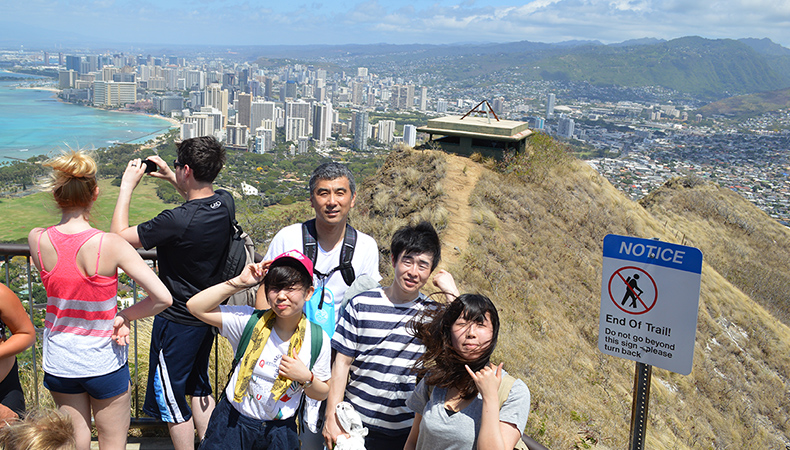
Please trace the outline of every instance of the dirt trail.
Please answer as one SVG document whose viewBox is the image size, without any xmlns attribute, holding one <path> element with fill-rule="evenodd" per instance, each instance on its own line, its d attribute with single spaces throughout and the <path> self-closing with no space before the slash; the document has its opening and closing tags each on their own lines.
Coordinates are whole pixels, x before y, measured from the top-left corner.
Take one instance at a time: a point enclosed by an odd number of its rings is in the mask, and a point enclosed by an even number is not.
<svg viewBox="0 0 790 450">
<path fill-rule="evenodd" d="M 447 228 L 442 235 L 442 259 L 441 268 L 452 267 L 458 260 L 461 254 L 466 248 L 472 223 L 471 210 L 469 198 L 482 173 L 483 167 L 467 158 L 447 153 L 447 174 L 443 181 L 444 189 L 447 195 L 443 205 L 449 211 Z"/>
</svg>

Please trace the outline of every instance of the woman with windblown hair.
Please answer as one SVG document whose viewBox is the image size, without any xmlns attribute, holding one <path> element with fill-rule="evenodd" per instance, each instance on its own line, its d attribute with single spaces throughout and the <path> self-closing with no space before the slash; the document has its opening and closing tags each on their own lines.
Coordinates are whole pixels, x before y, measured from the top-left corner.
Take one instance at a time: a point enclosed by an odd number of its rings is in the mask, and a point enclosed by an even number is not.
<svg viewBox="0 0 790 450">
<path fill-rule="evenodd" d="M 426 348 L 424 355 L 417 361 L 416 372 L 421 380 L 407 401 L 407 405 L 415 412 L 415 417 L 405 449 L 441 449 L 454 450 L 513 449 L 520 438 L 529 414 L 530 393 L 523 381 L 512 378 L 503 371 L 503 363 L 496 366 L 488 361 L 496 345 L 499 328 L 499 319 L 497 311 L 491 300 L 481 295 L 463 294 L 448 305 L 429 313 L 427 320 L 416 321 L 412 324 L 417 338 L 421 339 Z"/>
<path fill-rule="evenodd" d="M 44 386 L 49 389 L 60 411 L 72 417 L 78 450 L 90 449 L 92 410 L 98 433 L 98 442 L 102 449 L 124 449 L 130 420 L 130 380 L 127 357 L 130 321 L 153 315 L 167 308 L 173 302 L 170 293 L 133 247 L 119 236 L 92 228 L 89 222 L 91 208 L 99 194 L 94 160 L 85 153 L 72 151 L 48 161 L 44 165 L 53 169 L 51 190 L 61 214 L 60 223 L 47 228 L 36 228 L 31 231 L 28 239 L 34 264 L 39 270 L 47 295 L 47 305 L 43 343 Z M 117 311 L 117 272 L 120 268 L 139 284 L 150 296 L 122 311 Z"/>
</svg>

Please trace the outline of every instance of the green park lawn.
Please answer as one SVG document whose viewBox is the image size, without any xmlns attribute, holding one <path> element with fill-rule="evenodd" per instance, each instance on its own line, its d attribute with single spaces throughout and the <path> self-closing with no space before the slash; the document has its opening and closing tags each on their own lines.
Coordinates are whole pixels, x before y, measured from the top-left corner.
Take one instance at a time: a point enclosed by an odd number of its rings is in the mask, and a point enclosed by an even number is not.
<svg viewBox="0 0 790 450">
<path fill-rule="evenodd" d="M 55 225 L 60 219 L 60 214 L 50 193 L 45 191 L 18 198 L 6 198 L 0 199 L 0 242 L 24 242 L 31 228 Z M 164 203 L 156 194 L 156 181 L 144 179 L 134 192 L 130 212 L 130 224 L 135 225 L 153 217 L 163 210 L 175 206 Z M 110 185 L 110 179 L 101 179 L 99 183 L 100 195 L 91 212 L 91 221 L 95 227 L 102 230 L 109 231 L 112 215 L 120 188 Z"/>
</svg>

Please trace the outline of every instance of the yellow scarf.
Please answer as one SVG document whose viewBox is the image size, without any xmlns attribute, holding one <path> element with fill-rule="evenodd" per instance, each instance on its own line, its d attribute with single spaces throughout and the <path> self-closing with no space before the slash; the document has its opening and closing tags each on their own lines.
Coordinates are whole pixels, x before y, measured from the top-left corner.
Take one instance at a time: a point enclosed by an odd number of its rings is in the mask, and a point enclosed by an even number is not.
<svg viewBox="0 0 790 450">
<path fill-rule="evenodd" d="M 239 372 L 234 391 L 234 401 L 240 404 L 246 392 L 255 366 L 272 332 L 275 321 L 277 317 L 272 310 L 268 310 L 256 324 L 243 357 L 239 365 Z M 307 321 L 305 315 L 302 313 L 297 329 L 291 336 L 288 351 L 289 356 L 298 355 L 304 340 Z M 279 374 L 272 387 L 271 392 L 275 400 L 279 400 L 293 381 Z"/>
</svg>

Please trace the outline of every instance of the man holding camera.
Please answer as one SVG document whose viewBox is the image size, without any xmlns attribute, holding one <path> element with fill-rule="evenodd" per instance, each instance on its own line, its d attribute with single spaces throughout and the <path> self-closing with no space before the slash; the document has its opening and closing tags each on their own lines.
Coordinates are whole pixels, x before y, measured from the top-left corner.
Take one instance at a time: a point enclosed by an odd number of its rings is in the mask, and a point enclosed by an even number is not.
<svg viewBox="0 0 790 450">
<path fill-rule="evenodd" d="M 159 156 L 152 156 L 145 160 L 135 159 L 129 162 L 122 178 L 119 195 L 111 223 L 111 231 L 123 237 L 135 247 L 149 249 L 156 247 L 160 277 L 173 296 L 173 305 L 155 317 L 152 331 L 148 383 L 143 412 L 167 423 L 175 450 L 194 449 L 195 428 L 202 440 L 214 406 L 208 374 L 209 355 L 213 339 L 211 328 L 193 316 L 186 307 L 186 302 L 196 293 L 210 286 L 221 269 L 228 246 L 231 223 L 230 212 L 213 188 L 213 182 L 225 163 L 225 150 L 219 141 L 209 135 L 185 140 L 179 144 L 173 171 Z M 186 200 L 181 206 L 162 212 L 152 220 L 129 227 L 129 209 L 133 192 L 146 172 L 151 176 L 169 181 Z M 186 400 L 187 395 L 192 396 L 191 406 Z"/>
</svg>

